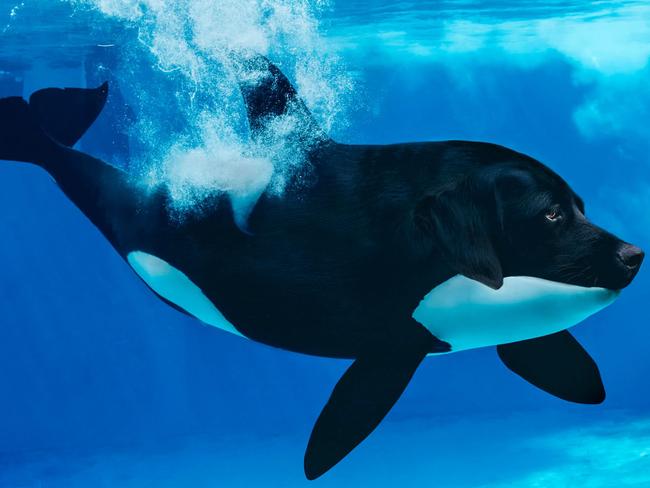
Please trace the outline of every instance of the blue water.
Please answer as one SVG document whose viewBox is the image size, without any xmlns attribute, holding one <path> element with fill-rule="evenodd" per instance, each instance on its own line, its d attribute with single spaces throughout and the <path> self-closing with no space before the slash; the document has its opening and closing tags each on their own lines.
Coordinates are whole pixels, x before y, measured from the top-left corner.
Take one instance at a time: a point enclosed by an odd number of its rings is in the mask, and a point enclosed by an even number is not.
<svg viewBox="0 0 650 488">
<path fill-rule="evenodd" d="M 246 156 L 243 108 L 225 63 L 229 52 L 255 50 L 267 54 L 288 73 L 322 125 L 340 142 L 381 143 L 454 138 L 497 142 L 534 156 L 562 174 L 584 199 L 589 218 L 639 246 L 650 249 L 650 8 L 643 2 L 428 1 L 424 2 L 336 1 L 326 5 L 297 0 L 156 2 L 131 0 L 33 1 L 0 0 L 0 96 L 25 95 L 45 86 L 94 86 L 108 78 L 112 92 L 107 109 L 81 143 L 81 149 L 147 177 L 166 180 L 177 197 L 180 218 L 208 195 L 242 184 L 240 167 L 255 173 L 256 163 Z M 172 309 L 154 297 L 40 169 L 3 162 L 0 171 L 0 487 L 161 487 L 308 486 L 302 472 L 302 455 L 312 424 L 348 362 L 297 355 L 257 344 L 200 324 Z M 609 395 L 604 405 L 589 407 L 568 404 L 540 392 L 505 370 L 492 348 L 427 359 L 390 415 L 367 441 L 313 486 L 565 487 L 650 487 L 650 418 L 648 300 L 650 274 L 644 269 L 614 305 L 576 327 L 574 332 L 599 365 Z M 274 174 L 291 173 L 295 161 L 273 161 Z M 200 162 L 214 157 L 223 163 L 223 172 L 211 173 Z"/>
</svg>

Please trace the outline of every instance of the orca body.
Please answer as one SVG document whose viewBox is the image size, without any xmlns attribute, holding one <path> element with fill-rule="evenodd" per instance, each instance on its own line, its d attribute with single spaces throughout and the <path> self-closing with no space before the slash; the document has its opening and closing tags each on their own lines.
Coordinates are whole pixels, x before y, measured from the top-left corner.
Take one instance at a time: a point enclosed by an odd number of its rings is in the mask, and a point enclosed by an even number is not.
<svg viewBox="0 0 650 488">
<path fill-rule="evenodd" d="M 35 163 L 47 170 L 74 204 L 93 222 L 144 282 L 165 301 L 205 323 L 271 346 L 307 354 L 356 360 L 337 385 L 314 428 L 305 457 L 305 473 L 310 480 L 325 473 L 373 431 L 399 397 L 422 360 L 428 355 L 496 345 L 506 365 L 539 387 L 568 400 L 596 404 L 605 397 L 598 371 L 591 359 L 565 330 L 614 301 L 617 293 L 600 288 L 585 288 L 524 277 L 507 277 L 499 292 L 457 273 L 444 257 L 419 242 L 413 223 L 413 202 L 420 200 L 433 180 L 443 182 L 447 175 L 443 166 L 422 165 L 422 161 L 439 161 L 469 154 L 479 162 L 514 156 L 515 152 L 492 144 L 456 141 L 354 147 L 329 140 L 318 128 L 286 78 L 263 57 L 250 62 L 269 73 L 258 84 L 242 86 L 253 138 L 262 135 L 267 121 L 290 111 L 304 122 L 294 142 L 303 146 L 313 172 L 309 188 L 289 188 L 282 197 L 263 193 L 249 214 L 245 230 L 226 199 L 216 199 L 205 210 L 178 220 L 171 215 L 167 190 L 146 191 L 123 171 L 71 148 L 100 113 L 109 92 L 106 85 L 94 90 L 48 89 L 35 93 L 28 102 L 18 98 L 0 99 L 0 158 Z M 517 341 L 516 351 L 501 345 Z M 566 372 L 576 369 L 579 378 Z M 519 359 L 531 356 L 530 364 Z"/>
</svg>

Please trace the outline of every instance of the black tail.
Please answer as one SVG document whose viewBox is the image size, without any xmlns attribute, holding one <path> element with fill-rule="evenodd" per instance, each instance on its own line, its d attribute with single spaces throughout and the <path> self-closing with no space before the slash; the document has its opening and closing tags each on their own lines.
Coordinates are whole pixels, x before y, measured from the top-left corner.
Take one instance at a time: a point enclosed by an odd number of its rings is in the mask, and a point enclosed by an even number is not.
<svg viewBox="0 0 650 488">
<path fill-rule="evenodd" d="M 30 162 L 37 162 L 41 161 L 47 146 L 53 144 L 35 121 L 31 114 L 28 103 L 20 97 L 11 97 L 0 99 L 0 159 Z"/>
<path fill-rule="evenodd" d="M 108 87 L 106 83 L 96 89 L 57 89 L 51 88 L 38 91 L 31 96 L 29 103 L 19 97 L 0 98 L 0 159 L 40 163 L 57 143 L 66 146 L 73 146 L 93 123 L 103 108 L 108 94 Z"/>
</svg>

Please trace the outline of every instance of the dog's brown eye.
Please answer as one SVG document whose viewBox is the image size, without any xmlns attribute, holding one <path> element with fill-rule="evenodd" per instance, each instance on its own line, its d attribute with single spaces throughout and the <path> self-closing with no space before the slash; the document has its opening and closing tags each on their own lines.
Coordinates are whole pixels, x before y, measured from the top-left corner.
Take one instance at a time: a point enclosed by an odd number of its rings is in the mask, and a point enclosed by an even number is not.
<svg viewBox="0 0 650 488">
<path fill-rule="evenodd" d="M 545 216 L 549 221 L 554 222 L 559 220 L 563 217 L 562 216 L 560 209 L 556 207 L 550 209 L 546 212 Z"/>
</svg>

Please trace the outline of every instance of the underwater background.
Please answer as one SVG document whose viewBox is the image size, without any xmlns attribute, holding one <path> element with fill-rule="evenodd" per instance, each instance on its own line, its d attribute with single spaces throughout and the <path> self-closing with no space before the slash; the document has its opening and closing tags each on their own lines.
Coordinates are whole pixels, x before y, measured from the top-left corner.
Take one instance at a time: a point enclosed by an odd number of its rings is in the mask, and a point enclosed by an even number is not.
<svg viewBox="0 0 650 488">
<path fill-rule="evenodd" d="M 153 295 L 42 170 L 32 165 L 0 163 L 0 487 L 287 487 L 292 486 L 581 487 L 650 487 L 650 337 L 648 315 L 650 275 L 645 268 L 615 304 L 577 326 L 573 332 L 598 363 L 609 396 L 602 406 L 572 405 L 542 393 L 505 369 L 492 348 L 426 359 L 395 408 L 363 445 L 315 483 L 304 480 L 302 458 L 312 425 L 348 362 L 293 354 L 248 341 L 202 324 L 170 308 Z M 585 200 L 587 215 L 595 222 L 647 250 L 650 246 L 650 6 L 646 2 L 510 1 L 178 0 L 0 0 L 0 96 L 24 95 L 49 86 L 96 86 L 108 79 L 112 90 L 106 109 L 78 146 L 84 151 L 125 168 L 144 180 L 169 185 L 180 219 L 218 192 L 245 199 L 264 186 L 280 195 L 289 179 L 302 176 L 301 163 L 288 153 L 267 160 L 249 156 L 244 108 L 237 89 L 234 56 L 251 52 L 264 53 L 288 75 L 320 123 L 338 142 L 382 143 L 450 139 L 480 140 L 502 144 L 537 158 L 561 174 Z"/>
</svg>

